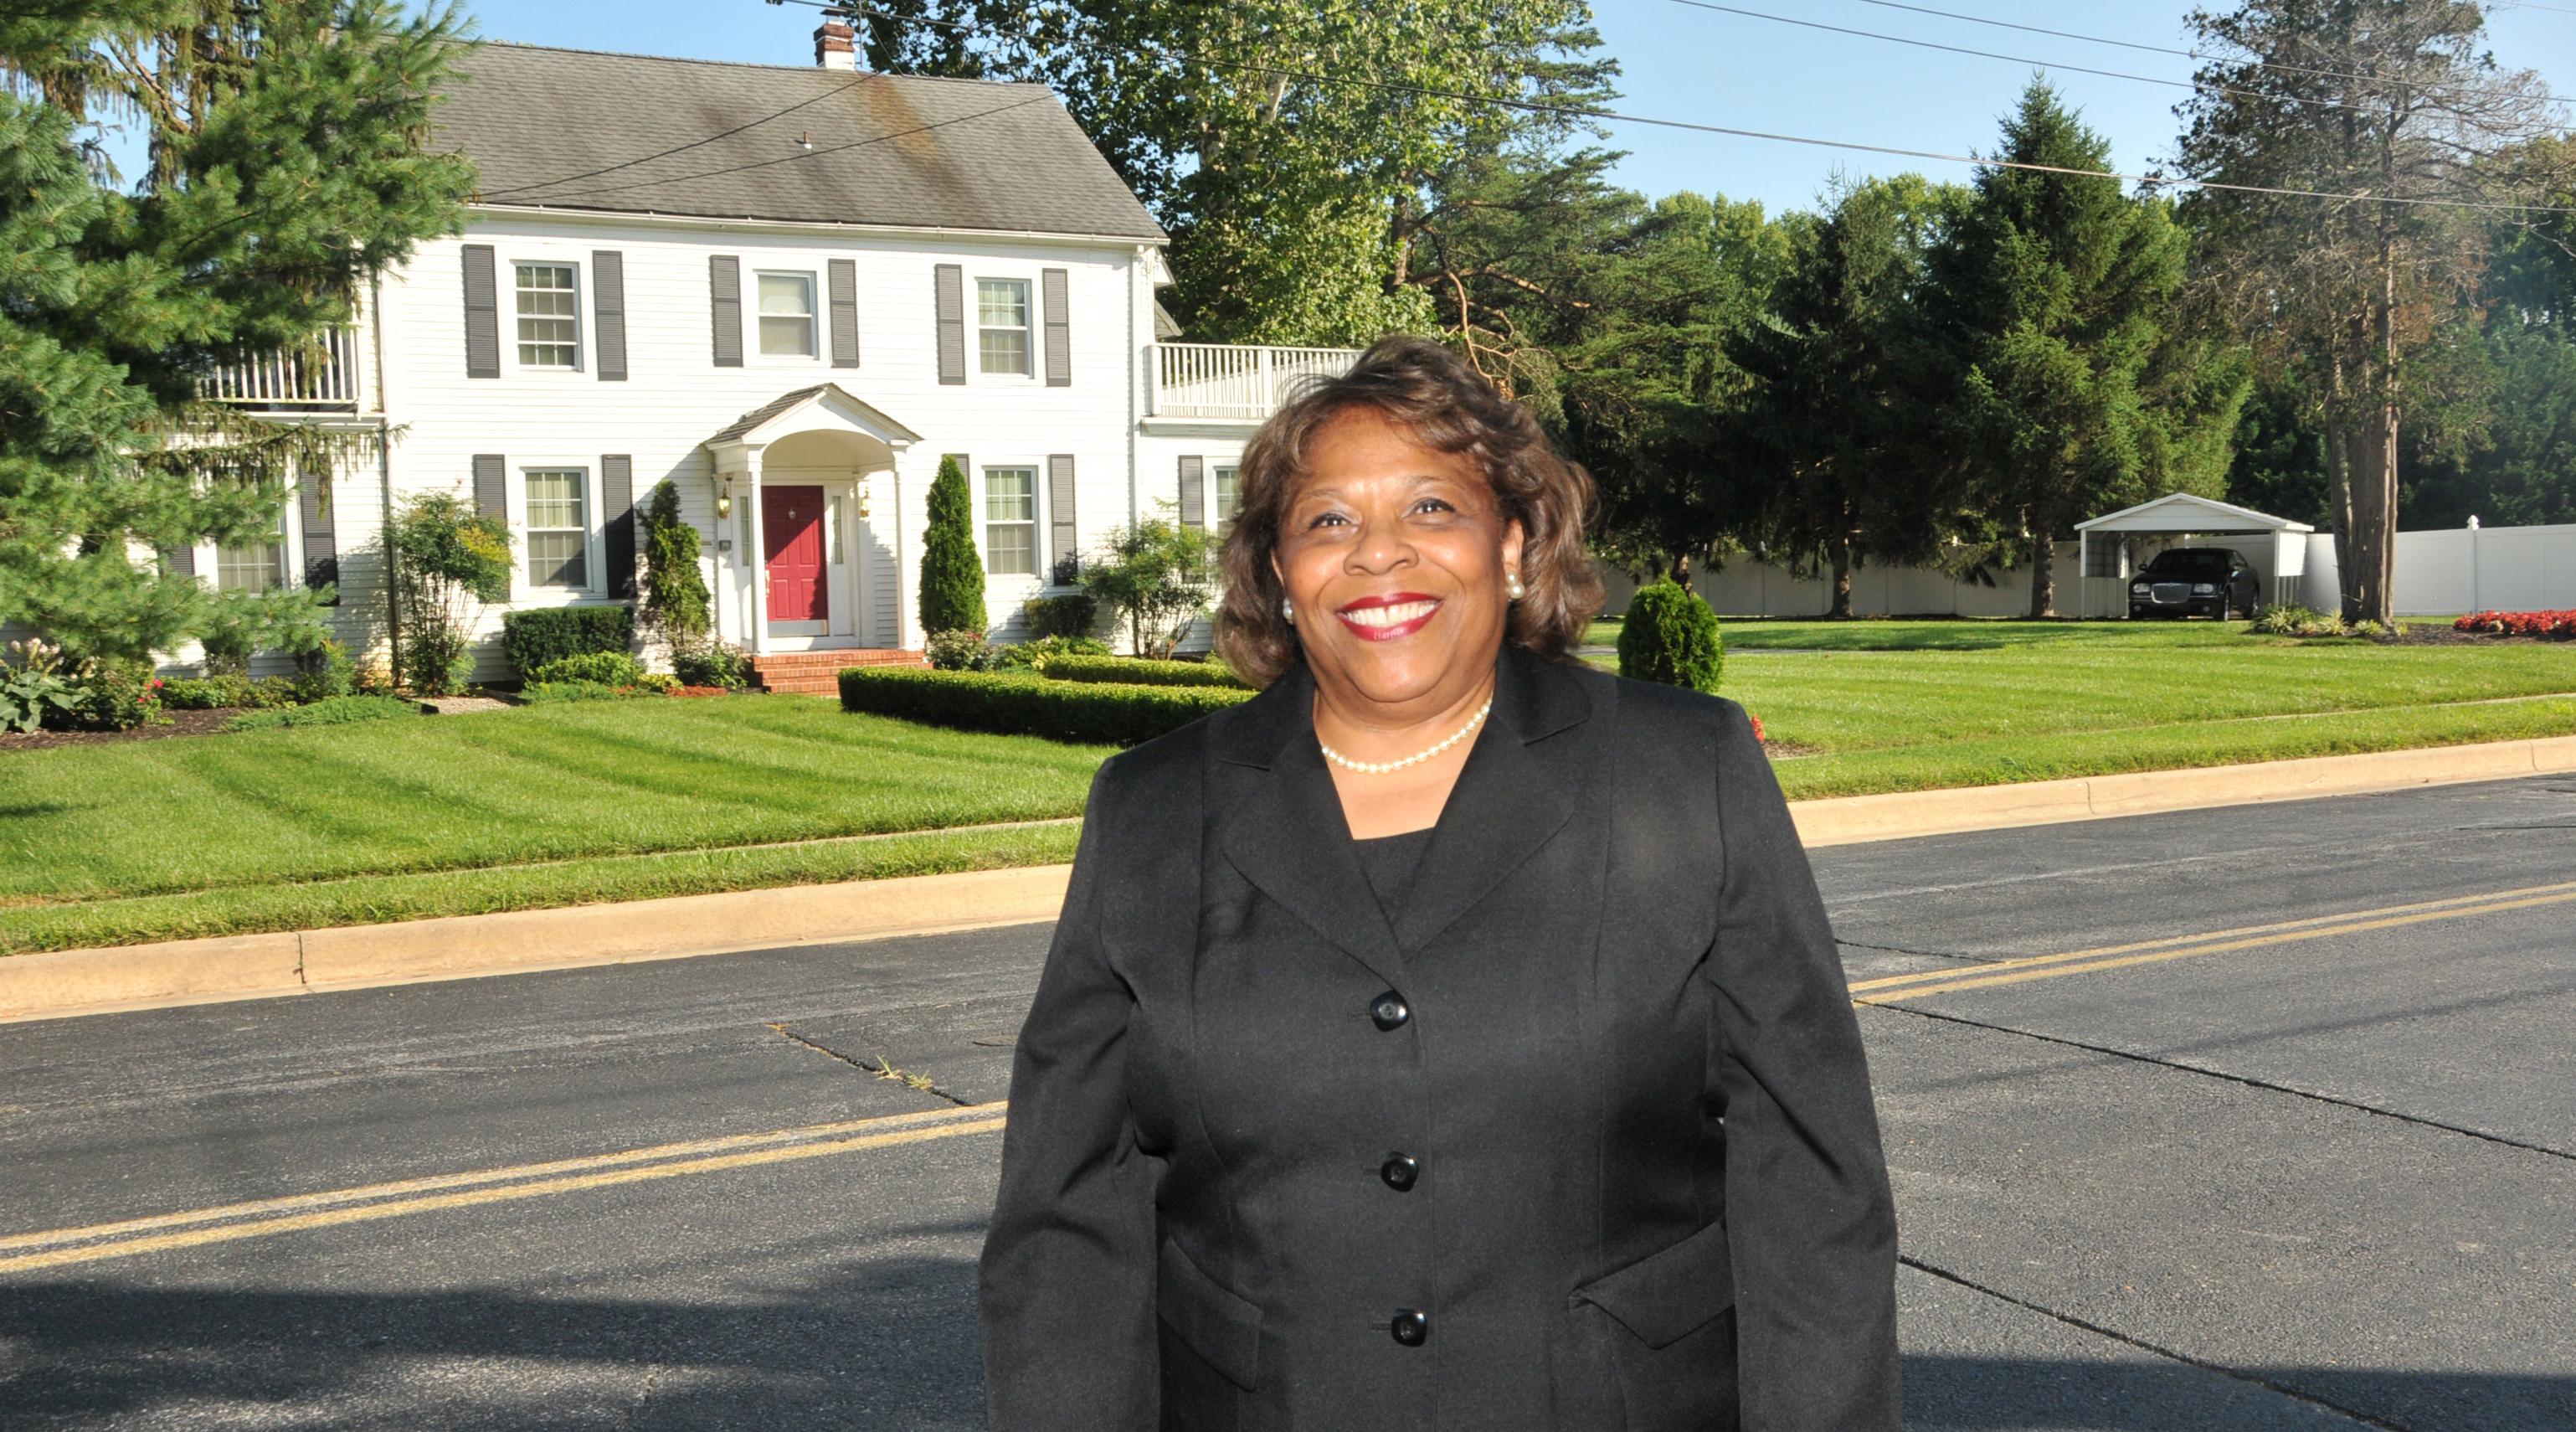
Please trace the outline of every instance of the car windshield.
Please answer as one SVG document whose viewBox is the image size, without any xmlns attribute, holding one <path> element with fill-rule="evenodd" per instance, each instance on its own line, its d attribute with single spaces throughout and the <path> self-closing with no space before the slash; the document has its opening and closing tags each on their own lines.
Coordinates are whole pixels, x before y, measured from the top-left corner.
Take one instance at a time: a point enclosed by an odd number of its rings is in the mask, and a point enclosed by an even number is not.
<svg viewBox="0 0 2576 1432">
<path fill-rule="evenodd" d="M 2160 575 L 2202 577 L 2211 575 L 2224 576 L 2231 570 L 2230 554 L 2224 551 L 2195 550 L 2189 551 L 2173 550 L 2158 555 L 2145 570 L 2147 575 Z"/>
</svg>

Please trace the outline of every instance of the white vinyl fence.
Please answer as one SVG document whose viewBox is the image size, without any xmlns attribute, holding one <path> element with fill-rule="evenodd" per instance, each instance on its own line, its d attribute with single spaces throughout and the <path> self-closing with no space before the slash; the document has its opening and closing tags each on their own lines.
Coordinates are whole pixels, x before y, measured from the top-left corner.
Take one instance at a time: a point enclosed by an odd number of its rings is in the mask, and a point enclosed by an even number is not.
<svg viewBox="0 0 2576 1432">
<path fill-rule="evenodd" d="M 2480 610 L 2528 611 L 2576 609 L 2576 525 L 2407 532 L 2398 534 L 2395 605 L 2401 616 L 2452 616 Z M 1853 574 L 1853 612 L 1863 616 L 2017 616 L 2028 612 L 2029 567 L 1998 572 L 1994 588 L 1959 582 L 1936 573 L 1903 567 L 1866 566 Z M 1799 579 L 1771 564 L 1737 557 L 1716 573 L 1694 573 L 1694 587 L 1723 616 L 1821 617 L 1830 607 L 1830 584 L 1824 579 Z M 2126 615 L 2126 581 L 2080 577 L 2076 543 L 2057 546 L 2057 608 L 2061 614 L 2100 618 Z M 2330 533 L 2309 536 L 2298 601 L 2329 612 L 2338 605 L 2339 570 Z M 2269 593 L 2274 590 L 2269 539 L 2219 537 L 2195 539 L 2194 547 L 2235 547 L 2251 560 Z M 1636 583 L 1605 566 L 1605 612 L 1623 613 Z M 2136 561 L 2148 561 L 2157 545 L 2138 543 Z"/>
</svg>

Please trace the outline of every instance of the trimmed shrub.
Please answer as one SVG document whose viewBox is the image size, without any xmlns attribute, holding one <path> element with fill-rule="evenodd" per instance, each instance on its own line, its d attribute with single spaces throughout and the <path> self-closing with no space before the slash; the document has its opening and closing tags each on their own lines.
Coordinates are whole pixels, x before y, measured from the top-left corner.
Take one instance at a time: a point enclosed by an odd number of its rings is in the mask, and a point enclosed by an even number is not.
<svg viewBox="0 0 2576 1432">
<path fill-rule="evenodd" d="M 275 676 L 254 680 L 235 674 L 216 674 L 201 678 L 173 678 L 163 681 L 162 702 L 169 709 L 203 710 L 228 708 L 271 709 L 298 704 L 297 684 Z"/>
<path fill-rule="evenodd" d="M 1094 599 L 1088 593 L 1029 599 L 1024 608 L 1028 633 L 1035 641 L 1051 638 L 1092 639 L 1096 631 L 1098 608 Z"/>
<path fill-rule="evenodd" d="M 972 629 L 980 637 L 988 625 L 985 601 L 985 575 L 976 544 L 972 496 L 967 479 L 954 457 L 943 457 L 927 499 L 927 521 L 919 570 L 918 614 L 922 630 L 933 634 Z"/>
<path fill-rule="evenodd" d="M 577 679 L 528 682 L 520 691 L 519 698 L 523 704 L 549 704 L 586 701 L 625 700 L 666 695 L 663 687 L 634 684 L 617 684 Z"/>
<path fill-rule="evenodd" d="M 1618 642 L 1621 676 L 1714 694 L 1718 690 L 1724 652 L 1718 619 L 1712 609 L 1681 584 L 1667 579 L 1639 589 L 1628 608 Z"/>
<path fill-rule="evenodd" d="M 589 682 L 612 686 L 635 686 L 642 683 L 646 674 L 640 662 L 623 651 L 615 652 L 595 652 L 561 658 L 527 673 L 531 683 Z"/>
<path fill-rule="evenodd" d="M 935 670 L 982 672 L 993 670 L 999 663 L 999 656 L 987 644 L 980 630 L 961 629 L 935 632 L 925 640 L 925 657 Z"/>
<path fill-rule="evenodd" d="M 675 653 L 673 662 L 677 680 L 682 684 L 695 687 L 714 687 L 739 691 L 749 685 L 752 674 L 748 656 L 739 648 L 723 642 L 714 642 L 701 649 Z"/>
<path fill-rule="evenodd" d="M 1052 679 L 1074 682 L 1176 687 L 1206 687 L 1247 689 L 1228 667 L 1218 662 L 1163 661 L 1111 656 L 1062 656 L 1046 661 L 1043 674 Z"/>
<path fill-rule="evenodd" d="M 1092 744 L 1134 745 L 1178 729 L 1211 713 L 1250 699 L 1251 693 L 1236 689 L 1133 686 L 1032 680 L 1010 676 L 894 668 L 858 668 L 839 673 L 843 709 L 963 729 L 1039 736 L 1054 740 Z"/>
<path fill-rule="evenodd" d="M 354 695 L 329 698 L 309 705 L 248 712 L 225 723 L 226 731 L 249 731 L 296 727 L 332 725 L 419 715 L 421 710 L 414 703 L 387 696 Z"/>
<path fill-rule="evenodd" d="M 1057 660 L 1072 657 L 1107 657 L 1113 653 L 1105 642 L 1086 637 L 1051 636 L 1034 641 L 1005 646 L 999 650 L 999 669 L 1040 669 Z"/>
<path fill-rule="evenodd" d="M 511 664 L 528 680 L 541 668 L 566 658 L 597 653 L 629 653 L 634 637 L 632 608 L 622 604 L 517 610 L 505 614 L 503 645 Z"/>
</svg>

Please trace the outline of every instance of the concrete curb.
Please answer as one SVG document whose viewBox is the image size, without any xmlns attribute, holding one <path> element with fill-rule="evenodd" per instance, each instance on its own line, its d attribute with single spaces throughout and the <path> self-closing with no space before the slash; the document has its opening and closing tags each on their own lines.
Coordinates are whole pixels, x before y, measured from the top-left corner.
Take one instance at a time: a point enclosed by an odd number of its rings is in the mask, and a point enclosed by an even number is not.
<svg viewBox="0 0 2576 1432">
<path fill-rule="evenodd" d="M 1071 867 L 1052 866 L 782 888 L 317 930 L 0 957 L 0 1022 L 374 986 L 986 928 L 1052 920 L 1060 910 Z M 2576 772 L 2576 737 L 1800 802 L 1791 808 L 1801 838 L 1812 847 Z"/>
</svg>

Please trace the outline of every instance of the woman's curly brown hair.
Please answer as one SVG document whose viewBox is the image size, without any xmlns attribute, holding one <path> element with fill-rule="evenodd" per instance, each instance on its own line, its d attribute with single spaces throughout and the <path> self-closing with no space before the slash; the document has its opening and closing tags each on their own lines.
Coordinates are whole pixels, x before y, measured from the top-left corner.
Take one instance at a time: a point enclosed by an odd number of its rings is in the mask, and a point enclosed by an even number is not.
<svg viewBox="0 0 2576 1432">
<path fill-rule="evenodd" d="M 1245 447 L 1240 468 L 1240 509 L 1221 551 L 1224 591 L 1216 622 L 1217 648 L 1239 677 L 1256 687 L 1267 687 L 1302 659 L 1295 630 L 1281 612 L 1284 591 L 1273 560 L 1285 511 L 1308 472 L 1306 455 L 1322 431 L 1353 410 L 1369 409 L 1433 450 L 1472 458 L 1490 483 L 1505 521 L 1519 521 L 1525 538 L 1520 570 L 1527 595 L 1511 605 L 1507 639 L 1544 657 L 1561 658 L 1577 645 L 1599 609 L 1601 590 L 1581 529 L 1593 490 L 1588 474 L 1559 455 L 1532 414 L 1499 394 L 1484 378 L 1447 348 L 1426 339 L 1393 336 L 1372 345 L 1345 376 L 1314 384 L 1271 417 Z"/>
</svg>

